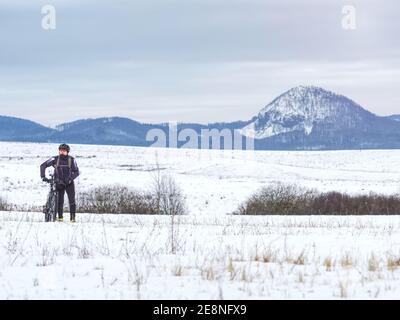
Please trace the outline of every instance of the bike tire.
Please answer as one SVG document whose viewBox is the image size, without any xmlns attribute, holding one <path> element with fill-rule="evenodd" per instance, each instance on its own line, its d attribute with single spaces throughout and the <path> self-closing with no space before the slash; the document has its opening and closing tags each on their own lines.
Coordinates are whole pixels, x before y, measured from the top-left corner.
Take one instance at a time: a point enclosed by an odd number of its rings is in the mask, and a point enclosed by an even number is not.
<svg viewBox="0 0 400 320">
<path fill-rule="evenodd" d="M 50 222 L 50 215 L 48 211 L 45 213 L 45 222 Z"/>
<path fill-rule="evenodd" d="M 57 218 L 58 204 L 58 192 L 56 191 L 55 190 L 52 194 L 51 200 L 51 204 L 50 209 L 51 207 L 50 213 L 50 217 L 51 221 L 55 222 Z"/>
<path fill-rule="evenodd" d="M 58 193 L 57 191 L 53 191 L 48 195 L 48 199 L 45 208 L 45 222 L 55 222 L 57 218 L 58 204 Z"/>
<path fill-rule="evenodd" d="M 47 198 L 46 204 L 44 209 L 45 217 L 45 222 L 50 222 L 51 220 L 51 213 L 50 215 L 51 211 L 51 202 L 52 194 L 50 193 Z"/>
</svg>

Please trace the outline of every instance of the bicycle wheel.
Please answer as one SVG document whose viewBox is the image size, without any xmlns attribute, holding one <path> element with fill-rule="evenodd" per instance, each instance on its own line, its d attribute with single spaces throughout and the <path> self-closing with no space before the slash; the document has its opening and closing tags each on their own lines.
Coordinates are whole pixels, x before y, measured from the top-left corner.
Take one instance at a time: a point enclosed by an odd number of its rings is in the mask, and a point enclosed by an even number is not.
<svg viewBox="0 0 400 320">
<path fill-rule="evenodd" d="M 45 211 L 46 209 L 45 216 L 45 222 L 50 222 L 50 217 L 49 210 L 47 207 L 46 207 Z"/>
<path fill-rule="evenodd" d="M 50 210 L 49 215 L 50 221 L 51 221 L 55 222 L 57 217 L 58 205 L 58 193 L 57 191 L 53 191 L 51 196 L 50 203 Z"/>
<path fill-rule="evenodd" d="M 47 198 L 46 205 L 44 206 L 45 222 L 50 222 L 51 220 L 51 208 L 52 196 L 52 192 L 50 192 Z"/>
</svg>

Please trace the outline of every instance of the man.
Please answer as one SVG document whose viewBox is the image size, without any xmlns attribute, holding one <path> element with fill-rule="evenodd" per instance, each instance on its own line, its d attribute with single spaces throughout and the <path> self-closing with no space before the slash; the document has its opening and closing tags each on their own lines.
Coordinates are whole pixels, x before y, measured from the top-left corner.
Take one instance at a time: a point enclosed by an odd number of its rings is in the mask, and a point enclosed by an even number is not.
<svg viewBox="0 0 400 320">
<path fill-rule="evenodd" d="M 68 196 L 70 212 L 70 221 L 75 222 L 76 207 L 75 198 L 75 188 L 74 181 L 79 175 L 79 169 L 76 161 L 73 157 L 69 156 L 70 148 L 66 143 L 59 146 L 59 155 L 49 159 L 40 166 L 41 179 L 45 182 L 49 182 L 45 175 L 47 167 L 54 167 L 54 176 L 58 193 L 58 221 L 63 221 L 64 196 L 66 191 Z"/>
</svg>

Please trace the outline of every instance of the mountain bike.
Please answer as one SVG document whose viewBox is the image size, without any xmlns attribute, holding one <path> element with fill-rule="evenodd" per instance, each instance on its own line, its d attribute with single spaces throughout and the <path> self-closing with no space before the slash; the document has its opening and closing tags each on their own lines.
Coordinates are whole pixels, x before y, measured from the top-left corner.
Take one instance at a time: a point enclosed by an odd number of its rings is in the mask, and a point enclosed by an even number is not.
<svg viewBox="0 0 400 320">
<path fill-rule="evenodd" d="M 58 205 L 58 189 L 57 191 L 54 175 L 50 175 L 50 178 L 48 182 L 50 185 L 50 189 L 49 193 L 47 197 L 47 201 L 44 207 L 43 211 L 45 215 L 45 222 L 55 222 L 57 217 Z"/>
</svg>

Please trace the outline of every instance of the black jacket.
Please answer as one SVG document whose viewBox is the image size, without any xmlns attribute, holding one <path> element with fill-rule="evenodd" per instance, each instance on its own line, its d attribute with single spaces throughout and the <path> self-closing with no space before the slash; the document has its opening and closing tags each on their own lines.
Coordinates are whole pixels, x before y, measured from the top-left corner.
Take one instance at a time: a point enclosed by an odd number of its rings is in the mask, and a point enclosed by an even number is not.
<svg viewBox="0 0 400 320">
<path fill-rule="evenodd" d="M 71 183 L 79 176 L 79 169 L 76 161 L 73 157 L 60 155 L 49 159 L 40 166 L 40 174 L 43 179 L 45 175 L 46 168 L 53 166 L 55 168 L 54 173 L 55 181 L 60 184 L 64 184 L 67 185 Z"/>
</svg>

